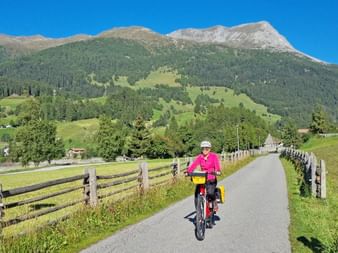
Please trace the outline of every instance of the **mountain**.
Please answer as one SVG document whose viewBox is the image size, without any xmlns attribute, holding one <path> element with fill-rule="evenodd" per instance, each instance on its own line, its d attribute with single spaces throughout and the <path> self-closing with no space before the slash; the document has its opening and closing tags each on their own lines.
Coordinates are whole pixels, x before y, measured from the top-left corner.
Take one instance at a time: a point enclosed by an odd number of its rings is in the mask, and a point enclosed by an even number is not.
<svg viewBox="0 0 338 253">
<path fill-rule="evenodd" d="M 215 32 L 213 41 L 205 42 L 174 38 L 170 36 L 164 36 L 143 27 L 133 27 L 113 29 L 94 36 L 71 37 L 64 39 L 50 40 L 40 37 L 18 38 L 19 45 L 30 45 L 30 52 L 23 57 L 8 57 L 8 45 L 0 47 L 0 98 L 14 94 L 27 94 L 31 95 L 52 94 L 54 89 L 59 94 L 66 94 L 70 96 L 93 97 L 98 97 L 110 91 L 107 87 L 113 88 L 115 82 L 120 78 L 134 86 L 138 80 L 145 79 L 153 71 L 163 67 L 177 74 L 177 82 L 181 84 L 183 90 L 187 85 L 206 87 L 210 86 L 227 87 L 234 89 L 238 93 L 245 93 L 255 101 L 268 107 L 269 112 L 294 118 L 302 126 L 307 126 L 311 118 L 311 112 L 316 104 L 322 104 L 332 116 L 338 115 L 338 67 L 335 65 L 318 63 L 307 57 L 301 57 L 293 47 L 283 40 L 272 43 L 278 36 L 266 22 L 236 27 L 237 32 L 242 31 L 242 36 L 237 35 L 245 41 L 241 46 L 235 46 L 222 41 L 220 35 L 217 43 Z M 260 34 L 273 34 L 266 37 L 265 41 L 272 40 L 271 44 L 266 41 L 263 48 L 262 41 L 254 40 Z M 253 40 L 250 45 L 249 38 Z"/>
<path fill-rule="evenodd" d="M 270 49 L 285 52 L 294 52 L 296 51 L 285 38 L 274 29 L 271 24 L 263 20 L 262 22 L 246 24 L 232 27 L 216 26 L 205 29 L 186 29 L 178 30 L 166 35 L 171 38 L 189 40 L 197 42 L 214 43 L 224 43 L 231 47 L 251 49 Z"/>
<path fill-rule="evenodd" d="M 45 37 L 40 35 L 28 36 L 13 36 L 0 34 L 0 45 L 6 48 L 13 54 L 26 54 L 32 52 L 38 51 L 52 47 L 54 47 L 78 41 L 87 40 L 92 37 L 88 35 L 77 35 L 66 38 L 54 39 Z"/>
<path fill-rule="evenodd" d="M 91 35 L 81 34 L 68 37 L 55 39 L 45 37 L 40 35 L 28 36 L 20 36 L 0 35 L 0 46 L 4 46 L 13 54 L 25 54 L 70 43 L 99 38 L 120 38 L 134 40 L 145 43 L 173 45 L 185 45 L 185 41 L 201 43 L 220 43 L 230 47 L 248 49 L 264 49 L 283 52 L 289 52 L 304 56 L 316 61 L 321 61 L 312 57 L 302 53 L 297 50 L 267 21 L 261 21 L 261 22 L 245 24 L 232 27 L 216 26 L 204 29 L 181 29 L 170 33 L 164 36 L 149 29 L 144 27 L 137 26 L 114 28 L 100 33 L 96 35 Z"/>
<path fill-rule="evenodd" d="M 30 53 L 70 43 L 100 38 L 118 38 L 134 40 L 147 44 L 150 43 L 160 45 L 167 45 L 186 46 L 186 41 L 200 43 L 220 43 L 230 47 L 248 49 L 264 49 L 274 51 L 294 53 L 299 56 L 306 57 L 314 61 L 321 62 L 322 61 L 298 51 L 267 21 L 260 21 L 262 22 L 244 24 L 232 27 L 225 27 L 220 25 L 204 29 L 181 29 L 170 33 L 164 36 L 149 29 L 141 26 L 121 27 L 104 31 L 96 35 L 92 35 L 80 34 L 64 38 L 48 38 L 41 35 L 27 36 L 13 36 L 0 34 L 0 46 L 4 47 L 8 50 L 8 54 L 14 56 L 19 55 L 26 55 Z"/>
<path fill-rule="evenodd" d="M 121 38 L 125 39 L 136 40 L 140 42 L 151 43 L 169 43 L 174 44 L 173 40 L 155 32 L 147 28 L 134 26 L 135 27 L 127 27 L 115 28 L 105 31 L 93 36 L 92 35 L 80 34 L 64 38 L 48 38 L 41 35 L 27 36 L 12 36 L 8 35 L 0 34 L 0 45 L 8 50 L 8 52 L 14 56 L 19 55 L 26 55 L 30 53 L 40 51 L 45 49 L 59 46 L 70 43 L 89 40 L 99 38 Z"/>
</svg>

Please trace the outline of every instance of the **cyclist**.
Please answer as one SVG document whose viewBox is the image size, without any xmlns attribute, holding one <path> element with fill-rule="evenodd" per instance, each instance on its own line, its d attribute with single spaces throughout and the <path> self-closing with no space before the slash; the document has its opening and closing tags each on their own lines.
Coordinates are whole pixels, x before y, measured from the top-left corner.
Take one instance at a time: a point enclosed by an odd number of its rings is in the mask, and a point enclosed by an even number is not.
<svg viewBox="0 0 338 253">
<path fill-rule="evenodd" d="M 216 153 L 211 152 L 211 143 L 208 141 L 202 141 L 200 145 L 202 151 L 189 166 L 186 173 L 191 173 L 195 170 L 197 166 L 201 166 L 201 171 L 208 171 L 206 186 L 207 194 L 208 198 L 214 203 L 214 210 L 218 212 L 218 207 L 215 194 L 215 191 L 217 183 L 217 179 L 213 172 L 219 175 L 221 170 L 220 163 L 218 157 Z M 195 204 L 199 193 L 199 185 L 197 185 L 195 192 Z"/>
</svg>

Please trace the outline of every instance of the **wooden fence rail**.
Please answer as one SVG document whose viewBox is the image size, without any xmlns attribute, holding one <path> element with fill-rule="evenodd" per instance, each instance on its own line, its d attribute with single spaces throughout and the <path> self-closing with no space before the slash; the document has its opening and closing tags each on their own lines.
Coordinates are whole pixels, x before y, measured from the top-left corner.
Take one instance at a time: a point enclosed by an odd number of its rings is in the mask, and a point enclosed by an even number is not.
<svg viewBox="0 0 338 253">
<path fill-rule="evenodd" d="M 116 195 L 133 189 L 137 190 L 140 194 L 144 194 L 149 188 L 164 184 L 170 181 L 174 182 L 182 175 L 185 170 L 180 167 L 185 163 L 186 168 L 193 158 L 187 158 L 183 159 L 175 158 L 172 163 L 148 169 L 148 163 L 144 162 L 140 162 L 137 169 L 123 173 L 108 175 L 96 175 L 96 168 L 89 168 L 85 169 L 84 174 L 60 179 L 52 180 L 32 185 L 7 190 L 3 190 L 0 183 L 0 236 L 3 228 L 18 224 L 25 221 L 33 219 L 82 203 L 91 207 L 96 207 L 102 199 Z M 26 214 L 9 219 L 4 220 L 5 211 L 9 209 L 30 204 L 36 202 L 73 192 L 83 190 L 83 197 L 75 200 L 35 212 L 30 212 Z M 82 180 L 82 184 L 78 186 L 74 186 L 55 192 L 18 201 L 6 202 L 8 198 L 48 188 L 54 186 L 73 182 Z M 246 151 L 239 151 L 234 153 L 224 154 L 221 157 L 222 161 L 235 162 L 254 154 L 252 152 Z M 59 220 L 63 220 L 70 216 L 68 214 L 54 221 L 49 221 L 47 224 L 55 223 Z M 111 192 L 100 193 L 100 189 L 106 189 L 111 187 L 114 188 Z M 120 189 L 115 189 L 117 185 L 129 184 Z M 99 183 L 102 180 L 109 180 L 113 178 L 113 181 Z M 165 180 L 156 180 L 165 177 Z M 168 177 L 171 173 L 172 177 Z M 156 182 L 149 183 L 154 180 Z M 134 184 L 130 185 L 133 181 Z"/>
<path fill-rule="evenodd" d="M 318 164 L 316 156 L 312 153 L 310 153 L 290 148 L 286 148 L 282 150 L 281 155 L 295 162 L 299 165 L 302 170 L 303 175 L 303 179 L 306 186 L 310 191 L 312 196 L 324 199 L 326 198 L 326 171 L 325 160 L 320 160 Z"/>
</svg>

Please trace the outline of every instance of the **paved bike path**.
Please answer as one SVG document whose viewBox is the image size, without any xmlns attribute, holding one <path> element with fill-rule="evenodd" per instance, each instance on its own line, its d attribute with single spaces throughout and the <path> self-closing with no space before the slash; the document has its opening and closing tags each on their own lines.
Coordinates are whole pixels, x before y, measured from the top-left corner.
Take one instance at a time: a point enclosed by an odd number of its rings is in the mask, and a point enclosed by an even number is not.
<svg viewBox="0 0 338 253">
<path fill-rule="evenodd" d="M 204 241 L 196 241 L 192 220 L 195 216 L 192 196 L 183 200 L 139 223 L 128 227 L 82 251 L 84 253 L 98 252 L 102 253 L 115 252 L 128 252 L 132 253 L 139 252 L 202 252 L 261 253 L 278 253 L 291 252 L 288 234 L 289 217 L 286 180 L 281 162 L 276 154 L 260 157 L 229 177 L 218 183 L 225 185 L 227 192 L 226 203 L 220 206 L 219 219 L 213 229 L 207 229 Z"/>
</svg>

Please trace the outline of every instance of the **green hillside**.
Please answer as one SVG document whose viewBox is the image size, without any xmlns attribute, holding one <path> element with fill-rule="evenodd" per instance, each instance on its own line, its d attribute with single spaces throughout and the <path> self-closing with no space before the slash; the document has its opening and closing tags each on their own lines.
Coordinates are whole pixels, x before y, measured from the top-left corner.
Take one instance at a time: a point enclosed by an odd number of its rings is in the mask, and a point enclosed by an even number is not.
<svg viewBox="0 0 338 253">
<path fill-rule="evenodd" d="M 207 89 L 199 87 L 190 86 L 185 88 L 194 104 L 181 105 L 174 101 L 166 102 L 163 100 L 159 100 L 163 107 L 161 111 L 155 109 L 154 111 L 153 120 L 157 120 L 164 111 L 170 110 L 172 106 L 176 112 L 179 122 L 185 122 L 194 118 L 194 114 L 193 112 L 195 103 L 194 102 L 199 94 L 205 94 L 220 101 L 216 104 L 222 103 L 227 107 L 236 107 L 241 104 L 246 108 L 256 112 L 260 116 L 262 117 L 270 123 L 273 123 L 280 119 L 279 115 L 269 113 L 267 107 L 263 105 L 255 103 L 252 99 L 245 94 L 236 94 L 233 89 L 214 86 L 208 86 Z M 145 79 L 138 81 L 133 85 L 128 84 L 127 77 L 121 77 L 113 84 L 124 87 L 128 87 L 136 90 L 144 88 L 153 88 L 157 84 L 163 84 L 179 88 L 183 86 L 176 82 L 180 77 L 177 72 L 166 68 L 160 68 L 151 72 Z M 99 98 L 93 100 L 97 101 L 103 100 Z"/>
<path fill-rule="evenodd" d="M 310 116 L 315 104 L 322 104 L 331 115 L 338 115 L 337 101 L 338 87 L 338 67 L 334 65 L 323 64 L 314 62 L 306 58 L 287 53 L 272 52 L 264 50 L 234 49 L 224 45 L 189 43 L 176 45 L 160 38 L 154 43 L 143 41 L 114 38 L 99 38 L 86 41 L 72 43 L 38 52 L 31 55 L 17 58 L 0 64 L 0 96 L 7 96 L 13 93 L 21 94 L 28 90 L 31 96 L 43 93 L 52 93 L 54 88 L 58 94 L 62 93 L 90 97 L 100 97 L 108 92 L 107 87 L 123 83 L 137 86 L 150 87 L 156 84 L 166 83 L 206 87 L 208 86 L 227 87 L 233 89 L 236 94 L 243 93 L 249 96 L 256 102 L 268 107 L 270 113 L 292 117 L 299 125 L 307 126 L 310 120 Z M 173 71 L 178 78 L 174 79 L 168 70 Z M 30 87 L 31 80 L 35 80 L 34 89 Z M 101 82 L 107 86 L 96 85 Z"/>
<path fill-rule="evenodd" d="M 11 96 L 13 97 L 8 97 L 0 99 L 0 106 L 3 107 L 8 107 L 12 109 L 14 109 L 19 105 L 26 101 L 27 101 L 28 98 L 27 97 L 17 96 Z"/>
<path fill-rule="evenodd" d="M 74 147 L 88 147 L 93 144 L 94 140 L 95 133 L 97 132 L 99 125 L 98 119 L 89 119 L 87 120 L 82 120 L 71 122 L 61 122 L 57 124 L 57 133 L 63 140 L 65 144 L 66 149 Z"/>
</svg>

